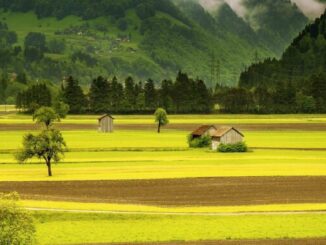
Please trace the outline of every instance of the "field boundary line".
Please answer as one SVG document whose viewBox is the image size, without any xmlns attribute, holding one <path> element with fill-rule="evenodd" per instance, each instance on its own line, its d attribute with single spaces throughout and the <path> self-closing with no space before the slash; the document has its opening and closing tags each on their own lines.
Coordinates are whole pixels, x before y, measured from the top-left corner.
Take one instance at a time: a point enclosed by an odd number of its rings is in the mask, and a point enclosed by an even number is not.
<svg viewBox="0 0 326 245">
<path fill-rule="evenodd" d="M 35 208 L 29 207 L 31 208 L 24 208 L 29 211 L 38 211 L 57 212 L 74 213 L 97 214 L 119 214 L 124 215 L 122 214 L 133 215 L 151 215 L 174 216 L 238 216 L 261 215 L 268 215 L 266 216 L 275 215 L 293 215 L 316 214 L 326 214 L 326 210 L 312 211 L 278 211 L 272 212 L 274 211 L 250 212 L 157 212 L 135 211 L 121 211 L 87 210 L 70 209 L 50 208 Z"/>
</svg>

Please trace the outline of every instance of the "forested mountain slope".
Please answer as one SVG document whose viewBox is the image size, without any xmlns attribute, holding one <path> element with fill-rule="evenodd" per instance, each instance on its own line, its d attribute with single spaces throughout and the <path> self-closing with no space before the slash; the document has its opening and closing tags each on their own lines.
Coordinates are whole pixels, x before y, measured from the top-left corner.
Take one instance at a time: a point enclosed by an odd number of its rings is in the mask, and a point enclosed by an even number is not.
<svg viewBox="0 0 326 245">
<path fill-rule="evenodd" d="M 262 98 L 261 103 L 265 105 L 268 103 L 268 94 L 274 94 L 278 95 L 277 101 L 284 106 L 294 104 L 296 94 L 301 96 L 301 98 L 305 98 L 305 103 L 309 103 L 309 106 L 313 105 L 320 112 L 326 112 L 326 11 L 321 17 L 316 19 L 315 22 L 309 25 L 297 36 L 286 50 L 280 60 L 274 59 L 270 59 L 254 64 L 241 74 L 240 81 L 240 87 L 253 91 L 258 91 L 265 99 Z"/>
<path fill-rule="evenodd" d="M 246 0 L 246 6 L 250 14 L 244 18 L 240 17 L 226 3 L 214 12 L 209 12 L 195 1 L 119 0 L 92 1 L 88 0 L 11 0 L 0 0 L 0 16 L 2 34 L 1 38 L 0 57 L 1 72 L 5 80 L 8 74 L 16 73 L 21 80 L 30 79 L 47 79 L 58 83 L 66 76 L 71 75 L 78 78 L 84 84 L 89 84 L 92 79 L 98 75 L 109 76 L 116 75 L 122 78 L 131 75 L 137 79 L 144 80 L 150 77 L 156 81 L 174 77 L 178 70 L 182 70 L 193 76 L 203 78 L 209 86 L 218 82 L 230 85 L 235 85 L 242 69 L 258 58 L 277 57 L 288 44 L 288 40 L 309 21 L 289 0 L 263 1 Z M 215 73 L 211 77 L 212 63 L 215 67 Z M 258 6 L 263 6 L 264 11 L 257 11 Z M 212 56 L 217 57 L 213 61 Z"/>
</svg>

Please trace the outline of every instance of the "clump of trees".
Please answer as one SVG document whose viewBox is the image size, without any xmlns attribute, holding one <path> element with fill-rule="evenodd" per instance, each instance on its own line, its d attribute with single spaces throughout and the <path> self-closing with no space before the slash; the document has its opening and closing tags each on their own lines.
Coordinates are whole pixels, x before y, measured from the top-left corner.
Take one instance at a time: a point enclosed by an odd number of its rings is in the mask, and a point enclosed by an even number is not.
<svg viewBox="0 0 326 245">
<path fill-rule="evenodd" d="M 31 214 L 22 208 L 17 204 L 19 197 L 17 193 L 6 194 L 0 193 L 0 244 L 7 245 L 31 245 L 36 244 L 36 232 L 35 228 L 34 221 Z"/>
<path fill-rule="evenodd" d="M 53 95 L 48 85 L 42 83 L 32 85 L 24 91 L 18 93 L 16 100 L 16 107 L 24 111 L 33 113 L 42 106 L 55 108 L 57 112 L 61 111 L 65 112 L 69 110 L 70 113 L 78 114 L 87 113 L 121 113 L 125 114 L 140 113 L 152 113 L 158 108 L 163 108 L 170 113 L 208 113 L 212 111 L 213 105 L 212 94 L 203 81 L 199 79 L 190 79 L 187 74 L 180 72 L 175 81 L 169 80 L 164 80 L 157 86 L 152 79 L 148 79 L 144 84 L 141 82 L 135 82 L 132 77 L 127 77 L 123 83 L 118 81 L 117 76 L 110 79 L 99 76 L 91 82 L 89 92 L 85 93 L 78 80 L 70 76 L 64 81 L 57 94 Z"/>
</svg>

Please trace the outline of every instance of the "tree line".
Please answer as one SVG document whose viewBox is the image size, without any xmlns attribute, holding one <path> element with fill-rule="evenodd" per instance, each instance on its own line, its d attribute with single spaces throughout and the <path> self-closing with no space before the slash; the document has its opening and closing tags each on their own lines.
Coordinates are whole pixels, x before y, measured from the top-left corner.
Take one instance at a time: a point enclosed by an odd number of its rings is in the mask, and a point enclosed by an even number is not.
<svg viewBox="0 0 326 245">
<path fill-rule="evenodd" d="M 56 93 L 52 93 L 48 85 L 44 84 L 34 84 L 30 86 L 24 91 L 18 94 L 16 100 L 16 107 L 26 112 L 33 112 L 43 106 L 50 106 L 59 107 L 58 110 L 65 105 L 69 108 L 69 112 L 78 114 L 87 113 L 120 113 L 124 114 L 141 113 L 153 113 L 159 106 L 165 109 L 170 113 L 210 113 L 214 107 L 213 94 L 211 90 L 206 86 L 204 81 L 190 78 L 186 73 L 179 72 L 175 80 L 164 80 L 158 85 L 150 78 L 145 83 L 135 81 L 131 76 L 127 77 L 124 82 L 118 81 L 117 76 L 111 79 L 107 79 L 101 76 L 94 78 L 86 94 L 76 78 L 71 76 L 65 79 Z"/>
</svg>

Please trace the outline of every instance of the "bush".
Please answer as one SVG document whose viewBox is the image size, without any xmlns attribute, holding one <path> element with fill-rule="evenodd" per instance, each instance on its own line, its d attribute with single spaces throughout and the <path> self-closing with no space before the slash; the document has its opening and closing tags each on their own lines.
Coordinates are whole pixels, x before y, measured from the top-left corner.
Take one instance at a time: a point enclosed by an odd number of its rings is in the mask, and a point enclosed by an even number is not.
<svg viewBox="0 0 326 245">
<path fill-rule="evenodd" d="M 202 148 L 209 147 L 211 144 L 211 137 L 209 136 L 202 136 L 198 138 L 193 138 L 192 135 L 189 135 L 188 138 L 188 143 L 190 148 Z"/>
<path fill-rule="evenodd" d="M 16 193 L 8 194 L 0 194 L 0 244 L 9 245 L 30 245 L 35 244 L 35 229 L 32 216 L 26 211 L 20 208 L 17 204 L 17 201 L 20 199 Z"/>
<path fill-rule="evenodd" d="M 248 147 L 247 147 L 246 143 L 242 142 L 234 144 L 220 144 L 218 151 L 224 153 L 233 153 L 242 152 L 246 152 L 248 151 Z"/>
</svg>

